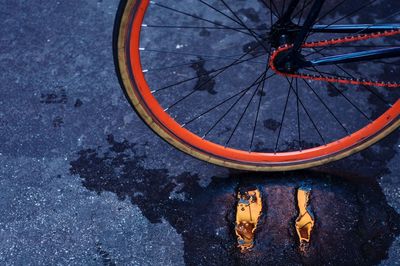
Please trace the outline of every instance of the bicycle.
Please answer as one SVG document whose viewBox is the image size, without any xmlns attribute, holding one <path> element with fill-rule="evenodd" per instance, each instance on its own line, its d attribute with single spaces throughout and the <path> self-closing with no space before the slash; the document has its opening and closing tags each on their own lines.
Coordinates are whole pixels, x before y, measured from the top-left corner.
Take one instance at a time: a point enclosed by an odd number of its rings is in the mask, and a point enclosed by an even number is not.
<svg viewBox="0 0 400 266">
<path fill-rule="evenodd" d="M 399 115 L 400 111 L 398 69 L 400 24 L 394 23 L 400 15 L 400 3 L 395 0 L 350 1 L 308 0 L 250 0 L 246 1 L 220 0 L 151 1 L 147 0 L 121 1 L 115 27 L 114 46 L 117 72 L 128 100 L 145 123 L 162 138 L 180 150 L 200 159 L 225 167 L 257 171 L 278 171 L 308 168 L 338 160 L 369 147 L 395 130 L 400 124 Z"/>
</svg>

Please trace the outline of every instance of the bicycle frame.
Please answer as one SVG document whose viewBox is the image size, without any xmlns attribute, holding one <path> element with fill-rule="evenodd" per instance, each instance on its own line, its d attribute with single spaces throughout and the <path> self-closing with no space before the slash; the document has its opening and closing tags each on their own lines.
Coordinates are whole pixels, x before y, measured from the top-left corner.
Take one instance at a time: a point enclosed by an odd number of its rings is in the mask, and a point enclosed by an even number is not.
<svg viewBox="0 0 400 266">
<path fill-rule="evenodd" d="M 300 55 L 301 47 L 310 32 L 321 33 L 343 33 L 358 34 L 380 32 L 400 29 L 400 24 L 356 24 L 334 25 L 314 25 L 325 1 L 326 0 L 316 0 L 311 8 L 309 13 L 303 25 L 300 29 L 295 29 L 299 31 L 293 44 L 292 53 L 297 63 L 300 68 L 324 65 L 332 65 L 344 63 L 358 62 L 375 59 L 382 59 L 400 57 L 400 47 L 379 49 L 335 55 L 336 56 L 323 57 L 315 60 L 307 61 L 299 59 L 298 55 Z M 290 24 L 292 15 L 300 0 L 292 0 L 289 4 L 288 8 L 279 21 L 279 23 L 286 24 Z"/>
</svg>

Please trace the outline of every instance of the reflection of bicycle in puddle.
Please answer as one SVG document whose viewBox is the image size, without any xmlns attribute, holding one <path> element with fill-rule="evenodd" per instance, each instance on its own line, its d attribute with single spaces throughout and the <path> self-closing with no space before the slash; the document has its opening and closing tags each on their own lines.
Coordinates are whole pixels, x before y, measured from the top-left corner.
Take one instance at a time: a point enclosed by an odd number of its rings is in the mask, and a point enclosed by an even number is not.
<svg viewBox="0 0 400 266">
<path fill-rule="evenodd" d="M 235 230 L 237 245 L 242 254 L 238 257 L 247 263 L 260 262 L 269 256 L 277 256 L 276 260 L 266 260 L 270 262 L 293 262 L 309 264 L 334 262 L 338 264 L 354 263 L 359 264 L 368 264 L 377 263 L 386 256 L 386 252 L 380 244 L 391 245 L 387 236 L 400 233 L 397 227 L 388 228 L 400 222 L 398 214 L 390 207 L 386 209 L 385 197 L 376 181 L 354 181 L 333 177 L 326 179 L 323 174 L 307 173 L 301 174 L 295 173 L 296 178 L 288 178 L 283 175 L 271 176 L 284 179 L 262 180 L 248 176 L 250 180 L 240 181 L 235 207 Z M 248 226 L 249 230 L 242 232 L 240 224 L 253 224 Z M 257 203 L 262 203 L 262 209 L 257 217 Z M 244 211 L 247 215 L 237 215 Z"/>
<path fill-rule="evenodd" d="M 236 221 L 235 230 L 238 240 L 238 245 L 242 252 L 250 250 L 254 245 L 254 238 L 258 223 L 262 210 L 261 192 L 256 188 L 249 188 L 243 189 L 242 187 L 237 194 L 238 200 L 236 211 Z M 313 214 L 309 206 L 309 201 L 311 190 L 311 188 L 301 187 L 296 190 L 297 198 L 298 217 L 295 222 L 294 226 L 296 230 L 299 242 L 300 251 L 305 253 L 310 242 L 311 238 L 311 233 L 314 227 L 315 219 Z"/>
</svg>

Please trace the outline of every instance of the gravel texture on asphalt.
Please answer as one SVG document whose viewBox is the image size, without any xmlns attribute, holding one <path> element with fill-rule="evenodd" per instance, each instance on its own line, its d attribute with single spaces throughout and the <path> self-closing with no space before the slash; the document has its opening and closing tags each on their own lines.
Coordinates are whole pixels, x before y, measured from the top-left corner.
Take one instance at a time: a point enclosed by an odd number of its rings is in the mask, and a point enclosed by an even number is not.
<svg viewBox="0 0 400 266">
<path fill-rule="evenodd" d="M 112 45 L 113 24 L 118 5 L 118 0 L 90 0 L 50 1 L 0 0 L 0 85 L 0 265 L 216 265 L 227 264 L 313 264 L 394 265 L 400 262 L 400 181 L 398 177 L 400 169 L 400 144 L 398 131 L 369 149 L 339 162 L 308 171 L 268 174 L 255 174 L 229 170 L 198 161 L 176 150 L 157 137 L 135 114 L 121 90 L 114 68 Z M 239 187 L 255 185 L 262 191 L 265 209 L 256 239 L 254 252 L 244 255 L 237 252 L 234 231 L 235 193 Z M 298 251 L 293 224 L 297 214 L 295 209 L 295 189 L 305 183 L 313 187 L 311 206 L 316 215 L 315 240 L 306 255 Z M 193 65 L 193 72 L 202 73 L 202 65 Z M 273 129 L 277 127 L 274 120 L 264 126 Z M 372 105 L 372 112 L 379 107 Z"/>
</svg>

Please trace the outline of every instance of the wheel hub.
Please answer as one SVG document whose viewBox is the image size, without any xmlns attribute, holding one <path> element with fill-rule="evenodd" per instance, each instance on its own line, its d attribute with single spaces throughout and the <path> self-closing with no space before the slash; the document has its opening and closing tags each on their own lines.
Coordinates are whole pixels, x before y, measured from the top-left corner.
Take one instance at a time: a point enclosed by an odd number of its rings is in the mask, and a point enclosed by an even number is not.
<svg viewBox="0 0 400 266">
<path fill-rule="evenodd" d="M 274 61 L 275 66 L 278 71 L 286 73 L 290 73 L 292 74 L 296 72 L 303 66 L 304 66 L 305 59 L 303 55 L 301 53 L 295 52 L 291 49 L 287 50 L 278 54 Z"/>
<path fill-rule="evenodd" d="M 282 45 L 287 44 L 292 44 L 294 41 L 297 34 L 298 30 L 300 30 L 300 27 L 292 22 L 287 22 L 283 23 L 279 21 L 278 20 L 272 27 L 269 33 L 269 37 L 271 44 L 272 48 L 277 48 Z"/>
<path fill-rule="evenodd" d="M 282 22 L 278 21 L 273 25 L 269 34 L 269 39 L 272 47 L 276 49 L 281 46 L 287 44 L 293 44 L 298 32 L 302 28 L 291 21 L 287 22 Z M 275 64 L 278 70 L 282 72 L 293 73 L 297 71 L 300 67 L 300 63 L 304 59 L 302 55 L 298 53 L 294 53 L 290 48 L 289 50 L 281 53 L 275 60 Z"/>
</svg>

